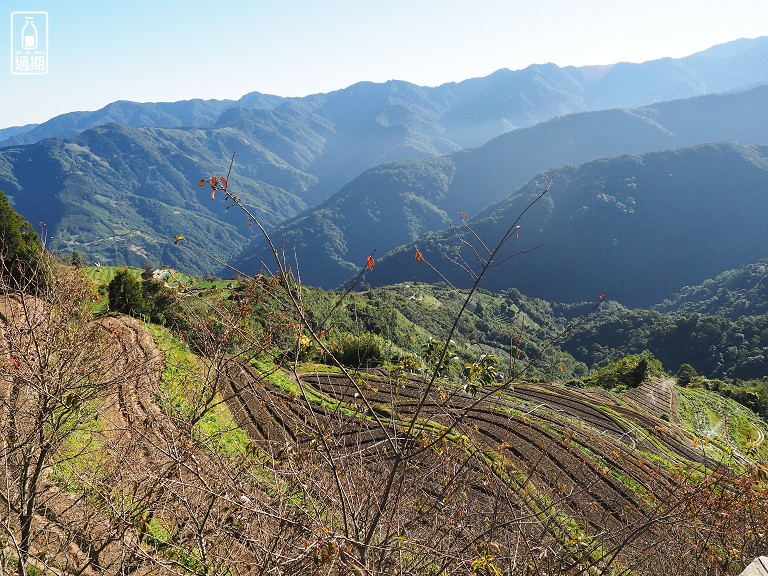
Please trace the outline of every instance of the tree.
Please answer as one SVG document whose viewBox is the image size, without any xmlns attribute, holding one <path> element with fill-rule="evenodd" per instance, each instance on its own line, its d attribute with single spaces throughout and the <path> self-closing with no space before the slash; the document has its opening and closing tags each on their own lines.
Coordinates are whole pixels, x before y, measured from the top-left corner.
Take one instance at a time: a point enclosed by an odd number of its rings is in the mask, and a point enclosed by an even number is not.
<svg viewBox="0 0 768 576">
<path fill-rule="evenodd" d="M 8 286 L 7 290 L 37 290 L 43 288 L 47 278 L 47 274 L 41 266 L 43 262 L 41 255 L 42 251 L 38 234 L 33 228 L 31 224 L 15 211 L 4 194 L 0 191 L 0 254 L 4 263 L 1 271 L 3 284 Z"/>
<path fill-rule="evenodd" d="M 428 342 L 423 345 L 421 350 L 422 355 L 430 370 L 438 377 L 442 378 L 449 377 L 451 373 L 459 367 L 459 358 L 455 352 L 456 346 L 454 340 L 449 340 L 446 344 L 434 338 L 429 338 Z"/>
<path fill-rule="evenodd" d="M 78 268 L 82 267 L 84 262 L 84 258 L 82 253 L 76 250 L 73 250 L 71 258 L 71 262 L 74 267 Z"/>
<path fill-rule="evenodd" d="M 136 278 L 126 269 L 119 269 L 112 280 L 108 283 L 108 294 L 110 310 L 134 316 L 148 313 L 148 308 L 143 295 L 141 282 Z"/>
<path fill-rule="evenodd" d="M 84 531 L 82 518 L 61 513 L 82 487 L 95 482 L 82 477 L 75 480 L 72 468 L 97 469 L 105 442 L 96 440 L 97 421 L 103 406 L 102 401 L 118 382 L 133 376 L 143 366 L 131 362 L 128 348 L 118 345 L 99 322 L 93 320 L 93 294 L 86 281 L 74 271 L 46 262 L 44 268 L 49 275 L 43 292 L 34 275 L 40 272 L 30 268 L 29 283 L 39 288 L 34 295 L 18 291 L 0 297 L 0 426 L 4 432 L 0 444 L 0 497 L 6 512 L 0 516 L 0 530 L 5 550 L 12 550 L 17 572 L 21 576 L 31 573 L 30 561 L 35 568 L 66 564 L 67 555 Z M 78 502 L 83 515 L 88 515 L 89 500 L 84 498 Z M 52 532 L 60 536 L 56 545 L 49 537 Z M 122 535 L 113 533 L 106 541 L 115 541 Z M 90 556 L 99 557 L 95 543 Z M 9 566 L 0 565 L 1 573 Z M 47 554 L 53 563 L 48 565 Z"/>
<path fill-rule="evenodd" d="M 151 322 L 162 325 L 168 325 L 177 328 L 184 323 L 177 306 L 177 298 L 173 291 L 165 285 L 163 281 L 153 278 L 147 278 L 142 280 L 140 284 L 141 292 L 144 302 L 145 313 L 149 314 Z"/>
<path fill-rule="evenodd" d="M 479 389 L 489 386 L 495 383 L 497 378 L 500 374 L 498 366 L 500 360 L 498 356 L 489 354 L 483 354 L 478 362 L 470 363 L 465 364 L 464 374 L 467 381 L 467 388 L 474 396 Z"/>
<path fill-rule="evenodd" d="M 640 354 L 634 354 L 626 356 L 597 369 L 584 381 L 588 384 L 610 389 L 620 386 L 636 387 L 651 378 L 664 376 L 664 371 L 661 362 L 652 355 L 649 351 L 645 350 Z"/>
<path fill-rule="evenodd" d="M 687 386 L 697 378 L 699 377 L 696 371 L 691 365 L 687 363 L 683 363 L 680 367 L 676 375 L 677 384 L 684 387 Z"/>
</svg>

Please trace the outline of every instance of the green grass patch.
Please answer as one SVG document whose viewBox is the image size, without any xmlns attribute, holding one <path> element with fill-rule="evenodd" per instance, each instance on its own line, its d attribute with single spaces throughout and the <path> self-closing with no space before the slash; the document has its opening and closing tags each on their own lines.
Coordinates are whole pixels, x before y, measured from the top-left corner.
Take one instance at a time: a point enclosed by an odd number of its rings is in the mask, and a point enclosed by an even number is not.
<svg viewBox="0 0 768 576">
<path fill-rule="evenodd" d="M 147 325 L 154 338 L 156 346 L 166 355 L 166 364 L 162 374 L 158 404 L 177 418 L 197 419 L 193 432 L 200 435 L 207 445 L 211 445 L 220 453 L 227 455 L 245 454 L 250 442 L 245 431 L 237 425 L 231 412 L 221 396 L 218 392 L 209 404 L 203 406 L 200 399 L 204 397 L 210 384 L 204 376 L 206 367 L 201 359 L 191 352 L 186 345 L 175 338 L 166 329 L 153 325 Z"/>
<path fill-rule="evenodd" d="M 342 371 L 339 367 L 316 362 L 303 362 L 298 365 L 298 372 L 303 373 L 319 373 L 342 374 Z"/>
<path fill-rule="evenodd" d="M 95 400 L 81 407 L 75 419 L 69 427 L 60 431 L 63 441 L 55 457 L 55 462 L 51 470 L 49 478 L 67 492 L 73 493 L 83 489 L 78 478 L 84 475 L 91 478 L 99 476 L 101 468 L 99 456 L 103 453 L 99 433 L 102 429 L 102 423 L 98 417 L 99 401 Z"/>
<path fill-rule="evenodd" d="M 196 551 L 192 551 L 172 544 L 172 533 L 156 518 L 152 518 L 146 527 L 146 533 L 143 541 L 144 545 L 153 548 L 162 553 L 166 559 L 177 562 L 187 571 L 192 574 L 198 574 L 207 573 L 206 567 L 201 563 L 200 554 Z"/>
<path fill-rule="evenodd" d="M 730 459 L 735 449 L 741 454 L 761 463 L 768 463 L 768 441 L 762 439 L 768 436 L 768 425 L 752 411 L 735 401 L 707 389 L 679 389 L 681 417 L 685 426 L 694 434 L 709 441 L 705 449 L 708 455 L 720 460 Z"/>
<path fill-rule="evenodd" d="M 125 266 L 88 266 L 80 269 L 82 275 L 98 285 L 107 285 L 115 276 L 118 270 L 125 269 L 134 277 L 139 279 L 144 270 L 140 268 Z"/>
<path fill-rule="evenodd" d="M 225 403 L 219 403 L 212 407 L 197 424 L 198 431 L 206 438 L 214 440 L 219 452 L 228 455 L 245 455 L 250 442 L 246 431 L 237 425 L 229 409 Z"/>
</svg>

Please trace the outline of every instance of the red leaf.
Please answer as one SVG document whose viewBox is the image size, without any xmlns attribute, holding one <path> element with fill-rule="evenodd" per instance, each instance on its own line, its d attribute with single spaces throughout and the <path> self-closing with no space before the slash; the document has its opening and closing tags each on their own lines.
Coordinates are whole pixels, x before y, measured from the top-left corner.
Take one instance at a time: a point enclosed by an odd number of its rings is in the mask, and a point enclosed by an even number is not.
<svg viewBox="0 0 768 576">
<path fill-rule="evenodd" d="M 417 249 L 416 250 L 415 254 L 415 258 L 420 264 L 423 260 L 423 256 L 421 252 Z"/>
<path fill-rule="evenodd" d="M 202 179 L 198 182 L 198 186 L 203 186 L 207 181 L 206 179 Z"/>
<path fill-rule="evenodd" d="M 253 219 L 249 220 L 248 225 L 249 228 L 251 226 L 253 222 L 252 220 Z"/>
<path fill-rule="evenodd" d="M 603 294 L 602 293 L 599 297 L 599 300 L 602 301 L 604 300 L 606 296 Z"/>
<path fill-rule="evenodd" d="M 374 266 L 374 262 L 375 262 L 372 256 L 368 256 L 367 259 L 367 266 L 369 270 L 372 270 Z"/>
</svg>

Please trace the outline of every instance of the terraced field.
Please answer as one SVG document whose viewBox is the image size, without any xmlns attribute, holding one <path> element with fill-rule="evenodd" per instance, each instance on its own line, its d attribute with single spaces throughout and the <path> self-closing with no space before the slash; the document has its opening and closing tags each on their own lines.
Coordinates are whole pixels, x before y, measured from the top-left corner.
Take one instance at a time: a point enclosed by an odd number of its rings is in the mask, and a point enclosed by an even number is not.
<svg viewBox="0 0 768 576">
<path fill-rule="evenodd" d="M 255 369 L 233 362 L 228 373 L 231 396 L 227 399 L 240 424 L 255 437 L 274 442 L 300 442 L 325 434 L 332 434 L 335 450 L 360 454 L 377 470 L 387 458 L 386 444 L 394 437 L 400 445 L 413 445 L 414 458 L 422 468 L 431 452 L 422 448 L 440 435 L 466 452 L 465 463 L 476 479 L 494 476 L 494 481 L 505 485 L 505 513 L 518 518 L 526 512 L 556 518 L 551 534 L 563 540 L 562 526 L 570 520 L 580 533 L 597 537 L 606 551 L 618 546 L 632 532 L 634 541 L 625 551 L 642 550 L 657 536 L 652 519 L 675 498 L 683 475 L 723 468 L 697 445 L 697 441 L 674 424 L 653 414 L 669 413 L 676 405 L 675 392 L 668 382 L 654 382 L 617 398 L 601 390 L 577 390 L 554 385 L 519 382 L 513 386 L 483 391 L 477 398 L 447 384 L 433 388 L 424 396 L 427 383 L 418 378 L 407 376 L 392 377 L 384 372 L 357 375 L 352 379 L 337 373 L 302 373 L 290 391 L 270 385 Z M 480 508 L 491 507 L 499 492 L 478 481 L 469 483 L 469 499 Z M 509 538 L 520 526 L 509 526 Z M 636 528 L 648 524 L 641 535 Z"/>
<path fill-rule="evenodd" d="M 656 573 L 646 565 L 666 536 L 671 516 L 681 510 L 681 527 L 688 524 L 686 478 L 729 477 L 737 470 L 720 465 L 717 452 L 679 426 L 677 389 L 668 381 L 651 382 L 621 395 L 522 381 L 469 394 L 460 386 L 379 370 L 346 376 L 338 372 L 265 373 L 265 367 L 223 355 L 206 365 L 207 378 L 185 381 L 142 323 L 126 317 L 108 317 L 86 323 L 96 331 L 82 345 L 99 384 L 97 416 L 85 428 L 94 437 L 71 458 L 77 465 L 59 467 L 40 491 L 35 544 L 39 567 L 55 567 L 58 573 L 196 573 L 247 574 L 252 566 L 269 566 L 276 574 L 312 574 L 329 563 L 337 567 L 323 572 L 386 574 L 394 568 L 383 560 L 390 553 L 413 574 L 486 573 L 555 574 L 607 573 Z M 231 453 L 217 451 L 215 442 L 200 431 L 196 408 L 174 406 L 167 389 L 169 377 L 195 397 L 198 384 L 212 407 L 223 401 L 248 439 Z M 20 381 L 9 345 L 2 360 L 9 387 L 1 390 L 6 420 Z M 0 335 L 10 342 L 16 303 L 0 301 Z M 764 431 L 755 423 L 750 442 L 762 446 Z M 364 558 L 363 546 L 382 556 L 380 565 Z M 377 572 L 360 572 L 363 560 L 379 567 Z M 63 542 L 55 554 L 46 542 L 55 537 Z M 23 314 L 35 316 L 37 303 Z"/>
</svg>

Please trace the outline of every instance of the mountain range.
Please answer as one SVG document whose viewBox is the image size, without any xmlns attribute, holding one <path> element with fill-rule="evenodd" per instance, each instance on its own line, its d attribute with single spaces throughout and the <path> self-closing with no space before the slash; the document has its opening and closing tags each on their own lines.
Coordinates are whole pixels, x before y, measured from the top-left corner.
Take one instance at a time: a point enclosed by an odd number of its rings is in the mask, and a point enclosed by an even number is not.
<svg viewBox="0 0 768 576">
<path fill-rule="evenodd" d="M 768 85 L 737 93 L 705 96 L 663 103 L 637 109 L 610 110 L 569 115 L 505 134 L 476 149 L 459 151 L 449 156 L 385 164 L 366 171 L 325 202 L 285 223 L 280 234 L 286 245 L 296 247 L 303 280 L 309 284 L 331 288 L 339 285 L 359 268 L 373 248 L 382 256 L 400 244 L 414 243 L 421 236 L 458 222 L 457 212 L 464 211 L 471 215 L 514 192 L 528 180 L 547 168 L 624 154 L 673 149 L 699 143 L 726 141 L 761 143 L 768 141 L 768 120 L 762 112 L 768 107 L 768 89 Z M 254 273 L 268 257 L 258 240 L 234 264 L 239 269 Z M 401 273 L 390 278 L 382 273 L 373 283 L 386 283 L 401 278 Z M 702 273 L 700 280 L 711 275 L 712 270 Z M 452 238 L 452 232 L 446 231 L 443 238 Z"/>
<path fill-rule="evenodd" d="M 517 239 L 513 238 L 495 260 L 499 263 L 520 251 L 535 250 L 491 269 L 482 286 L 492 290 L 513 286 L 525 294 L 555 301 L 593 300 L 603 293 L 629 306 L 651 306 L 687 285 L 696 284 L 725 270 L 759 260 L 768 252 L 768 236 L 762 233 L 768 223 L 768 147 L 720 143 L 638 155 L 625 155 L 574 166 L 565 166 L 539 174 L 512 195 L 483 211 L 468 223 L 471 229 L 461 227 L 424 236 L 415 243 L 424 256 L 454 284 L 467 286 L 473 279 L 455 263 L 461 259 L 478 266 L 469 244 L 483 254 L 478 238 L 492 248 L 535 196 L 551 184 L 550 192 L 524 215 Z M 414 245 L 401 247 L 379 261 L 365 280 L 373 285 L 410 280 L 440 281 L 433 270 L 414 261 Z"/>
<path fill-rule="evenodd" d="M 426 232 L 444 227 L 452 211 L 475 211 L 513 191 L 538 171 L 566 162 L 579 162 L 617 153 L 672 147 L 717 139 L 754 142 L 743 130 L 761 131 L 759 118 L 741 121 L 742 132 L 732 130 L 727 114 L 700 104 L 713 122 L 699 135 L 675 124 L 689 125 L 686 114 L 699 119 L 686 102 L 668 105 L 681 111 L 659 120 L 657 107 L 642 112 L 615 111 L 601 139 L 570 144 L 579 154 L 562 155 L 561 126 L 585 121 L 585 130 L 593 131 L 592 117 L 582 115 L 536 124 L 555 116 L 607 106 L 634 106 L 664 99 L 733 89 L 768 81 L 768 38 L 735 41 L 685 58 L 600 67 L 562 68 L 548 64 L 427 88 L 396 80 L 380 84 L 362 82 L 339 91 L 293 99 L 253 92 L 236 101 L 202 101 L 148 104 L 116 102 L 99 111 L 68 113 L 37 126 L 6 128 L 0 134 L 0 187 L 29 221 L 44 223 L 48 249 L 57 252 L 82 251 L 89 260 L 136 264 L 166 264 L 197 273 L 216 271 L 217 265 L 202 251 L 224 260 L 259 260 L 259 250 L 249 243 L 255 232 L 223 206 L 211 203 L 195 183 L 201 178 L 225 171 L 235 151 L 233 189 L 266 227 L 276 232 L 283 226 L 286 246 L 291 246 L 297 215 L 314 227 L 297 239 L 309 284 L 339 285 L 358 264 L 360 257 L 345 245 L 364 252 L 376 247 L 379 255 Z M 505 147 L 517 139 L 538 160 L 525 159 L 526 171 L 510 169 Z M 612 146 L 633 119 L 655 137 L 629 146 Z M 170 237 L 182 234 L 201 250 L 186 251 L 173 246 Z M 337 235 L 337 229 L 345 232 L 335 245 L 314 253 L 321 239 Z M 537 135 L 548 140 L 538 143 L 522 127 L 548 127 Z M 462 150 L 511 130 L 500 139 L 473 151 Z M 341 202 L 345 223 L 326 215 Z M 375 192 L 370 199 L 359 195 L 362 187 Z M 301 244 L 311 247 L 314 252 L 303 254 Z M 404 226 L 389 214 L 403 215 Z M 405 165 L 381 164 L 406 159 Z M 484 179 L 470 184 L 480 172 Z"/>
<path fill-rule="evenodd" d="M 625 62 L 607 65 L 562 68 L 552 64 L 536 64 L 521 70 L 502 69 L 488 76 L 430 87 L 418 86 L 408 82 L 392 81 L 381 84 L 362 82 L 335 92 L 291 98 L 253 92 L 237 100 L 192 100 L 156 103 L 114 102 L 97 111 L 65 113 L 42 123 L 0 129 L 0 147 L 32 143 L 51 137 L 72 137 L 89 128 L 113 122 L 135 126 L 210 128 L 225 110 L 236 108 L 271 110 L 297 106 L 345 126 L 352 124 L 406 125 L 418 132 L 436 131 L 460 147 L 477 146 L 504 132 L 572 112 L 620 107 L 636 107 L 651 103 L 731 90 L 768 81 L 768 37 L 753 39 L 740 39 L 679 59 L 665 58 L 638 64 Z"/>
</svg>

